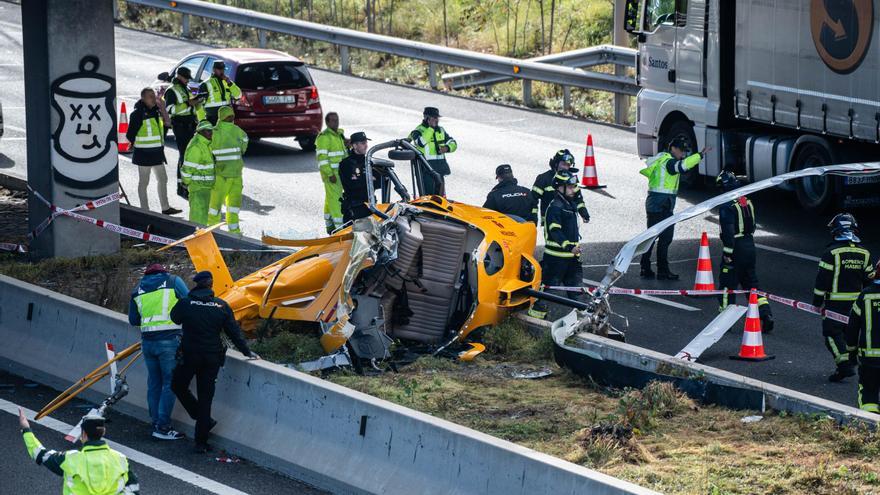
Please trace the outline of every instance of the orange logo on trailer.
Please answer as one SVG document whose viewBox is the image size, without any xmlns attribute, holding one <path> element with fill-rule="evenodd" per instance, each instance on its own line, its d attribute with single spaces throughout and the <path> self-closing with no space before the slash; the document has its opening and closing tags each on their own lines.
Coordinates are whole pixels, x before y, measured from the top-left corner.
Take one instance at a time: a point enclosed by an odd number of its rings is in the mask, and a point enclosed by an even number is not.
<svg viewBox="0 0 880 495">
<path fill-rule="evenodd" d="M 874 21 L 872 0 L 811 0 L 811 30 L 814 44 L 820 57 L 829 68 L 840 74 L 848 74 L 858 68 L 867 52 L 871 41 Z"/>
</svg>

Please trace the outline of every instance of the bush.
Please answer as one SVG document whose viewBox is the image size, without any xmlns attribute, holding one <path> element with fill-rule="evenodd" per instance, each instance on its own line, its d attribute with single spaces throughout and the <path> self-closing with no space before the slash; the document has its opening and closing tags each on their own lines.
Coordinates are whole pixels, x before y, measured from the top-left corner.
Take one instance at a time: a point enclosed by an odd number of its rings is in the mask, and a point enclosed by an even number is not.
<svg viewBox="0 0 880 495">
<path fill-rule="evenodd" d="M 483 332 L 482 341 L 486 348 L 489 355 L 508 361 L 535 362 L 548 360 L 552 358 L 553 345 L 552 340 L 548 332 L 544 332 L 540 336 L 536 337 L 529 332 L 524 323 L 509 317 L 508 319 L 495 326 L 487 329 Z"/>
<path fill-rule="evenodd" d="M 304 334 L 287 331 L 283 331 L 271 337 L 260 340 L 252 344 L 251 348 L 264 359 L 277 363 L 288 364 L 294 364 L 315 359 L 325 354 L 316 334 Z"/>
<path fill-rule="evenodd" d="M 651 381 L 643 390 L 632 390 L 619 399 L 618 411 L 622 425 L 643 431 L 649 430 L 655 427 L 657 418 L 669 418 L 689 410 L 695 410 L 696 406 L 685 394 L 677 389 L 672 383 L 667 382 Z"/>
</svg>

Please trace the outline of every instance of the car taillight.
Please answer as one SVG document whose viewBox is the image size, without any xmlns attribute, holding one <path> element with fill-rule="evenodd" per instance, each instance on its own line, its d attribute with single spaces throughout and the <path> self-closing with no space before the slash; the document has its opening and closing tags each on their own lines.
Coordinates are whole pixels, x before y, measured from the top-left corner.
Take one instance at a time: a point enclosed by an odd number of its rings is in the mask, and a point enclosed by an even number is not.
<svg viewBox="0 0 880 495">
<path fill-rule="evenodd" d="M 240 97 L 237 102 L 237 106 L 242 107 L 249 108 L 253 107 L 248 99 L 248 98 L 246 93 L 242 92 Z"/>
<path fill-rule="evenodd" d="M 319 97 L 317 88 L 313 86 L 312 88 L 311 86 L 311 91 L 309 97 L 307 101 L 307 106 L 311 106 L 316 105 L 319 103 Z"/>
</svg>

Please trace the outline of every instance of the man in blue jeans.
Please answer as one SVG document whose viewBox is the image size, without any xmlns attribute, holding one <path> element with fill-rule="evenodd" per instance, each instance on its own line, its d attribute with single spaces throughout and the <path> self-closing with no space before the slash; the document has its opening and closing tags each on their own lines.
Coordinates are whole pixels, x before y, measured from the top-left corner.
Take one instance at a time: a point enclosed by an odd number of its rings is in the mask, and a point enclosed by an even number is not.
<svg viewBox="0 0 880 495">
<path fill-rule="evenodd" d="M 184 438 L 183 434 L 171 429 L 171 415 L 175 402 L 175 396 L 171 388 L 173 373 L 176 366 L 176 357 L 182 333 L 181 326 L 174 323 L 170 316 L 171 311 L 179 299 L 187 297 L 188 291 L 185 283 L 180 278 L 169 273 L 163 265 L 156 263 L 147 266 L 144 272 L 144 276 L 132 292 L 129 308 L 129 323 L 140 327 L 142 339 L 142 354 L 148 370 L 148 406 L 153 425 L 152 437 L 163 440 L 175 440 Z"/>
</svg>

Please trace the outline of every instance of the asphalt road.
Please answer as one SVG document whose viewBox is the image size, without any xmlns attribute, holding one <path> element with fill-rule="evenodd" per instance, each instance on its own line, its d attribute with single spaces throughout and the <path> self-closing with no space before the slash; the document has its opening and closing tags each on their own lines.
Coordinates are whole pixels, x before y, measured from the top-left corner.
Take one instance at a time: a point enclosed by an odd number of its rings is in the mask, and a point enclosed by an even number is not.
<svg viewBox="0 0 880 495">
<path fill-rule="evenodd" d="M 107 425 L 107 439 L 136 450 L 143 456 L 150 456 L 178 467 L 178 477 L 132 460 L 132 469 L 139 479 L 143 494 L 187 495 L 192 494 L 264 494 L 317 495 L 326 493 L 260 467 L 244 459 L 234 458 L 235 462 L 219 462 L 217 458 L 229 458 L 225 453 L 216 451 L 205 454 L 194 454 L 190 439 L 170 442 L 157 441 L 149 437 L 150 425 L 111 411 Z M 0 470 L 3 474 L 0 490 L 2 494 L 13 493 L 12 487 L 18 487 L 14 493 L 60 493 L 62 479 L 44 468 L 36 465 L 28 456 L 21 436 L 17 415 L 0 411 L 0 443 L 7 451 L 0 458 Z M 0 372 L 0 406 L 4 401 L 35 411 L 39 410 L 56 395 L 56 391 L 4 372 Z M 61 451 L 79 447 L 66 441 L 63 434 L 31 421 L 32 430 L 46 448 Z M 93 406 L 77 399 L 49 417 L 73 425 Z M 179 478 L 192 479 L 193 483 L 184 481 Z M 209 481 L 199 480 L 198 475 Z"/>
<path fill-rule="evenodd" d="M 459 141 L 459 150 L 450 157 L 452 173 L 447 185 L 450 199 L 481 204 L 493 183 L 494 166 L 509 162 L 522 183 L 529 185 L 558 148 L 568 148 L 577 155 L 583 154 L 585 135 L 593 134 L 599 179 L 608 189 L 585 193 L 593 221 L 582 229 L 585 246 L 585 278 L 598 280 L 622 243 L 644 229 L 645 179 L 637 173 L 643 164 L 635 154 L 635 133 L 612 126 L 464 99 L 439 93 L 362 79 L 313 69 L 324 111 L 339 111 L 345 132 L 365 131 L 376 142 L 407 135 L 420 121 L 421 108 L 429 105 L 441 108 L 443 126 Z M 293 139 L 269 139 L 253 143 L 246 158 L 242 223 L 245 234 L 256 238 L 264 231 L 292 237 L 315 237 L 323 228 L 322 210 L 323 194 L 313 154 L 300 151 Z M 738 349 L 742 328 L 739 323 L 703 357 L 705 363 L 848 404 L 855 404 L 856 380 L 830 385 L 826 380 L 834 365 L 823 345 L 819 320 L 811 315 L 776 306 L 777 330 L 765 338 L 765 346 L 777 359 L 762 363 L 742 363 L 727 359 Z M 760 245 L 758 268 L 763 290 L 810 302 L 817 257 L 829 239 L 825 226 L 831 215 L 811 216 L 799 210 L 788 193 L 772 190 L 754 196 L 759 224 L 756 240 Z M 673 355 L 716 315 L 716 300 L 675 298 L 676 305 L 628 297 L 614 297 L 614 309 L 629 319 L 628 341 Z M 24 129 L 24 92 L 20 18 L 17 6 L 0 2 L 0 66 L 7 135 L 0 143 L 0 172 L 26 176 Z M 120 96 L 131 103 L 141 87 L 151 84 L 158 72 L 170 69 L 179 58 L 202 47 L 198 43 L 116 28 L 117 82 Z M 689 288 L 694 277 L 699 240 L 702 231 L 710 232 L 716 272 L 721 251 L 716 214 L 709 214 L 676 227 L 676 241 L 670 250 L 675 269 L 683 277 L 680 283 L 644 282 L 632 270 L 618 285 L 627 287 Z M 875 211 L 857 212 L 867 246 L 880 253 L 880 225 Z M 678 202 L 679 210 L 713 196 L 713 189 L 683 191 Z M 130 162 L 120 161 L 120 184 L 134 196 L 137 174 Z M 177 155 L 172 142 L 165 148 L 169 163 L 176 163 Z M 172 203 L 185 210 L 185 202 L 173 197 Z M 410 175 L 405 169 L 397 171 L 404 179 Z"/>
</svg>

